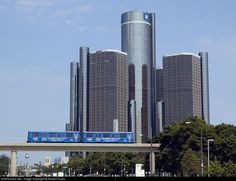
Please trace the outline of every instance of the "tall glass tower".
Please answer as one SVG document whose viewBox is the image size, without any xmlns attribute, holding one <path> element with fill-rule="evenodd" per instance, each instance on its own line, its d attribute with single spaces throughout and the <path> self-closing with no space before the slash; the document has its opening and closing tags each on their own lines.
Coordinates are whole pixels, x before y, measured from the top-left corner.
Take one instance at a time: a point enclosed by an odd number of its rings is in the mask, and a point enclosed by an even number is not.
<svg viewBox="0 0 236 181">
<path fill-rule="evenodd" d="M 202 100 L 201 87 L 201 73 L 200 56 L 190 53 L 182 53 L 178 54 L 174 54 L 166 55 L 163 58 L 163 98 L 165 109 L 165 125 L 169 125 L 181 121 L 190 116 L 198 116 L 200 119 L 202 116 L 202 103 L 201 98 Z"/>
<path fill-rule="evenodd" d="M 88 95 L 89 102 L 89 111 L 88 115 L 89 117 L 89 121 L 87 131 L 114 131 L 113 126 L 113 121 L 116 120 L 116 131 L 128 131 L 128 103 L 128 72 L 127 53 L 116 50 L 106 49 L 108 50 L 100 50 L 89 54 L 89 84 L 88 88 L 89 96 Z"/>
<path fill-rule="evenodd" d="M 79 83 L 79 91 L 78 89 L 79 95 L 79 118 L 80 126 L 78 130 L 79 131 L 84 132 L 82 131 L 87 131 L 88 121 L 89 120 L 88 113 L 88 101 L 89 89 L 88 91 L 89 75 L 88 73 L 89 69 L 89 48 L 87 47 L 80 47 L 80 64 Z"/>
<path fill-rule="evenodd" d="M 209 102 L 209 83 L 208 66 L 208 52 L 201 52 L 199 53 L 201 64 L 201 82 L 202 100 L 202 119 L 206 121 L 206 123 L 210 124 L 210 119 Z"/>
<path fill-rule="evenodd" d="M 135 130 L 129 130 L 135 132 L 136 140 L 137 143 L 145 142 L 148 138 L 152 137 L 152 124 L 155 120 L 155 67 L 156 62 L 155 49 L 155 14 L 142 11 L 129 11 L 122 14 L 121 19 L 121 46 L 122 51 L 128 53 L 129 73 L 129 101 L 132 101 L 135 105 Z M 130 126 L 131 128 L 134 126 Z"/>
<path fill-rule="evenodd" d="M 78 86 L 79 80 L 79 63 L 77 62 L 71 62 L 70 67 L 70 124 L 68 124 L 66 130 L 69 131 L 77 131 L 78 129 L 78 111 L 79 103 L 78 90 L 79 84 Z"/>
</svg>

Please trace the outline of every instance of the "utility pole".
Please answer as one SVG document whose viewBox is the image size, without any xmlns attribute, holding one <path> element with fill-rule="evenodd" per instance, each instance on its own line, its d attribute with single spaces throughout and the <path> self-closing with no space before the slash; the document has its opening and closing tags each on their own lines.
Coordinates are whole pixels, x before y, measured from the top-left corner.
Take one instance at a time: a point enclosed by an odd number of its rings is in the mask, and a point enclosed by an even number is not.
<svg viewBox="0 0 236 181">
<path fill-rule="evenodd" d="M 204 168 L 203 159 L 203 150 L 202 137 L 202 129 L 201 132 L 201 173 L 203 178 L 204 173 L 203 168 Z"/>
<path fill-rule="evenodd" d="M 210 175 L 209 172 L 210 174 L 209 170 L 209 166 L 210 166 L 209 164 L 210 160 L 209 155 L 209 142 L 212 141 L 213 142 L 215 140 L 211 139 L 208 139 L 207 141 L 208 155 L 208 171 L 207 169 L 208 174 L 207 174 L 209 178 Z"/>
</svg>

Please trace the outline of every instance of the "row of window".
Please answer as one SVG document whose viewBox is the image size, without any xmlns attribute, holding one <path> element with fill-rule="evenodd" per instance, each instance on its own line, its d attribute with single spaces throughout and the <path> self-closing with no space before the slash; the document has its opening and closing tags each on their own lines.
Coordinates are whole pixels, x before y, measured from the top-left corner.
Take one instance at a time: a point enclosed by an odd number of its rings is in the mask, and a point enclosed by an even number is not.
<svg viewBox="0 0 236 181">
<path fill-rule="evenodd" d="M 33 135 L 31 136 L 36 137 L 40 137 L 38 136 L 45 137 L 74 137 L 74 134 L 72 133 L 41 133 L 35 132 L 31 134 Z"/>
<path fill-rule="evenodd" d="M 41 133 L 35 132 L 31 134 L 33 135 L 31 136 L 36 137 L 40 137 L 38 136 L 45 137 L 65 137 L 69 138 L 74 137 L 74 134 L 72 133 Z M 111 138 L 115 138 L 120 137 L 120 138 L 124 138 L 128 135 L 125 133 L 116 134 L 104 133 L 94 133 L 96 134 L 92 133 L 88 133 L 86 134 L 88 138 L 97 137 Z"/>
</svg>

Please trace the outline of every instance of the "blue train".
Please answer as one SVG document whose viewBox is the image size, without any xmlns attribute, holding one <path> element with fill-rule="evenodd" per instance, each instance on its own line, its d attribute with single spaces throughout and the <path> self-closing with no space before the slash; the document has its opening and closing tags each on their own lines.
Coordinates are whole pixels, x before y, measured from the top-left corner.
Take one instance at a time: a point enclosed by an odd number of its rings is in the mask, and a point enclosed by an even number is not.
<svg viewBox="0 0 236 181">
<path fill-rule="evenodd" d="M 133 143 L 134 141 L 134 136 L 132 132 L 85 132 L 81 133 L 77 131 L 56 132 L 38 131 L 29 131 L 28 133 L 28 137 L 27 142 L 30 143 Z"/>
</svg>

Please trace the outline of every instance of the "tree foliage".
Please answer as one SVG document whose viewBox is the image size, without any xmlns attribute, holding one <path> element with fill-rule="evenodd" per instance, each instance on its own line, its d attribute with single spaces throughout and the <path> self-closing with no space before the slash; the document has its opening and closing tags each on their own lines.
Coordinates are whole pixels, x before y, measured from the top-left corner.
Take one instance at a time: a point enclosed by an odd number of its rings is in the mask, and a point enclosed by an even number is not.
<svg viewBox="0 0 236 181">
<path fill-rule="evenodd" d="M 1 155 L 0 158 L 0 176 L 3 175 L 7 175 L 9 164 L 9 158 L 5 155 Z"/>
<path fill-rule="evenodd" d="M 236 177 L 236 165 L 231 159 L 229 162 L 225 163 L 223 169 L 224 169 L 223 172 L 223 176 L 230 177 Z"/>
<path fill-rule="evenodd" d="M 93 153 L 89 153 L 84 160 L 81 156 L 77 156 L 70 158 L 68 165 L 68 167 L 73 169 L 72 170 L 78 175 L 79 174 L 87 175 L 91 174 L 108 175 L 121 175 L 134 174 L 135 166 L 136 163 L 144 163 L 143 159 L 144 157 L 142 153 L 123 153 L 119 152 L 115 153 L 107 153 L 95 152 Z"/>
<path fill-rule="evenodd" d="M 199 154 L 198 156 L 196 152 L 195 152 L 190 149 L 189 149 L 185 151 L 181 160 L 181 168 L 183 176 L 198 176 L 200 172 L 200 169 L 199 164 L 200 166 Z"/>
<path fill-rule="evenodd" d="M 220 171 L 219 167 L 223 168 L 223 165 L 227 166 L 228 168 L 230 163 L 232 165 L 236 163 L 236 127 L 232 125 L 222 124 L 215 126 L 206 123 L 202 120 L 196 117 L 190 117 L 179 123 L 172 124 L 168 126 L 164 127 L 163 132 L 162 132 L 154 137 L 153 142 L 161 143 L 160 148 L 160 152 L 156 155 L 157 165 L 157 170 L 163 170 L 172 174 L 173 175 L 189 175 L 187 176 L 196 175 L 201 175 L 201 159 L 203 159 L 204 166 L 203 171 L 205 177 L 207 174 L 207 147 L 207 140 L 212 138 L 215 142 L 211 142 L 209 149 L 210 153 L 210 159 L 212 163 L 211 173 L 217 175 L 223 175 L 227 170 Z M 202 139 L 202 150 L 203 158 L 201 158 L 201 137 Z M 194 161 L 192 162 L 188 162 L 188 157 Z M 188 169 L 188 173 L 184 172 Z M 227 174 L 230 175 L 231 173 Z"/>
<path fill-rule="evenodd" d="M 216 130 L 217 137 L 213 145 L 213 152 L 214 154 L 221 163 L 222 164 L 229 162 L 230 160 L 234 161 L 235 164 L 236 162 L 236 127 L 232 125 L 222 124 L 215 126 L 215 132 Z"/>
<path fill-rule="evenodd" d="M 215 160 L 211 161 L 209 169 L 209 175 L 212 176 L 221 176 L 222 175 L 224 170 L 219 161 Z"/>
</svg>

